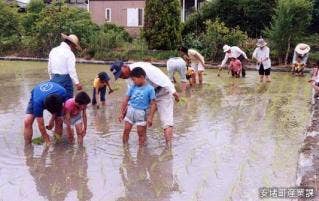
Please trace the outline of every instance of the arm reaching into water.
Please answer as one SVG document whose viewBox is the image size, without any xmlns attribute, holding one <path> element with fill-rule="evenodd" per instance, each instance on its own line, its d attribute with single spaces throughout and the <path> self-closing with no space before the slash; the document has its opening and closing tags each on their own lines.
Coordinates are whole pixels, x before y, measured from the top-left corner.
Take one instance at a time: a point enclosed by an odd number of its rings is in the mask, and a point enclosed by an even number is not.
<svg viewBox="0 0 319 201">
<path fill-rule="evenodd" d="M 152 100 L 150 106 L 150 110 L 147 120 L 147 126 L 150 127 L 152 126 L 153 118 L 155 113 L 157 109 L 156 105 L 156 101 L 154 100 Z"/>
<path fill-rule="evenodd" d="M 118 119 L 120 123 L 124 118 L 126 114 L 128 103 L 130 97 L 128 96 L 126 96 L 121 106 L 119 118 Z"/>
</svg>

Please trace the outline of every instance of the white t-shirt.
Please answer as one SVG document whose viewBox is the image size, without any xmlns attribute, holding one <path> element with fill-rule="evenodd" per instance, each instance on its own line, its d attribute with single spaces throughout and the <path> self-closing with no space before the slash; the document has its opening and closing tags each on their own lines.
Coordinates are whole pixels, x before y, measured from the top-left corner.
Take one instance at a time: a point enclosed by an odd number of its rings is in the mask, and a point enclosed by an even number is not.
<svg viewBox="0 0 319 201">
<path fill-rule="evenodd" d="M 159 86 L 167 90 L 170 94 L 174 94 L 176 91 L 175 87 L 170 80 L 168 76 L 157 67 L 147 62 L 137 62 L 129 65 L 130 70 L 132 70 L 136 67 L 141 67 L 146 73 L 146 78 L 149 83 L 150 84 L 155 88 L 159 87 Z M 127 81 L 128 81 L 128 85 L 129 87 L 133 85 L 133 82 L 130 77 Z"/>
</svg>

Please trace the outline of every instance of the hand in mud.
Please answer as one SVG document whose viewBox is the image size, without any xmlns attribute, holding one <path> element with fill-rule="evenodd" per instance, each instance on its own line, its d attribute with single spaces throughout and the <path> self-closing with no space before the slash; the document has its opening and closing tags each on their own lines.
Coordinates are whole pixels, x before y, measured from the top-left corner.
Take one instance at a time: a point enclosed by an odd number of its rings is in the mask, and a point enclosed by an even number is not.
<svg viewBox="0 0 319 201">
<path fill-rule="evenodd" d="M 153 118 L 152 120 L 152 118 L 148 118 L 147 121 L 147 125 L 148 127 L 152 127 Z"/>
<path fill-rule="evenodd" d="M 124 115 L 120 115 L 118 118 L 118 121 L 121 123 L 123 121 L 124 117 Z"/>
<path fill-rule="evenodd" d="M 83 127 L 81 133 L 81 134 L 83 138 L 86 134 L 86 128 Z"/>
<path fill-rule="evenodd" d="M 54 124 L 51 124 L 50 122 L 50 124 L 46 126 L 47 131 L 48 130 L 52 130 L 54 126 Z"/>
<path fill-rule="evenodd" d="M 79 83 L 77 84 L 76 85 L 77 90 L 79 90 L 79 91 L 83 89 L 82 85 Z"/>
<path fill-rule="evenodd" d="M 109 94 L 113 93 L 114 91 L 115 90 L 111 89 L 109 90 Z"/>
<path fill-rule="evenodd" d="M 176 102 L 179 102 L 180 98 L 179 100 L 179 95 L 175 92 L 173 95 L 175 99 Z"/>
</svg>

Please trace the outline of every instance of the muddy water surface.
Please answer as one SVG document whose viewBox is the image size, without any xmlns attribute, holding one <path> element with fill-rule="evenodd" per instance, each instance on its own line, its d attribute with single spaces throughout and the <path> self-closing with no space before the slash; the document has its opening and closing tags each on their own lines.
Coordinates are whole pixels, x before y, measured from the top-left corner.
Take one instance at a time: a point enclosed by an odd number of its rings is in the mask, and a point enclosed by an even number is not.
<svg viewBox="0 0 319 201">
<path fill-rule="evenodd" d="M 293 78 L 287 73 L 273 73 L 273 82 L 269 84 L 260 84 L 256 72 L 248 71 L 248 77 L 244 79 L 230 79 L 226 73 L 217 78 L 215 70 L 206 70 L 204 86 L 193 89 L 175 108 L 175 119 L 176 125 L 172 150 L 166 149 L 159 122 L 156 118 L 153 128 L 148 129 L 148 145 L 144 148 L 138 148 L 136 130 L 132 131 L 129 148 L 123 148 L 121 140 L 123 124 L 117 122 L 119 105 L 126 89 L 125 82 L 111 83 L 117 91 L 108 97 L 106 107 L 96 111 L 89 107 L 88 116 L 88 130 L 83 148 L 61 144 L 55 145 L 45 150 L 43 146 L 35 145 L 31 148 L 24 148 L 22 132 L 22 121 L 31 90 L 36 83 L 48 79 L 46 67 L 46 63 L 26 62 L 0 62 L 0 201 L 40 201 L 44 200 L 55 201 L 88 201 L 196 201 L 254 201 L 258 200 L 258 188 L 264 186 L 287 187 L 294 186 L 295 182 L 297 154 L 303 138 L 303 132 L 310 119 L 309 106 L 311 91 L 307 83 L 307 78 Z M 79 78 L 91 96 L 91 85 L 96 73 L 109 68 L 100 65 L 78 65 Z M 41 135 L 35 126 L 34 138 Z"/>
</svg>

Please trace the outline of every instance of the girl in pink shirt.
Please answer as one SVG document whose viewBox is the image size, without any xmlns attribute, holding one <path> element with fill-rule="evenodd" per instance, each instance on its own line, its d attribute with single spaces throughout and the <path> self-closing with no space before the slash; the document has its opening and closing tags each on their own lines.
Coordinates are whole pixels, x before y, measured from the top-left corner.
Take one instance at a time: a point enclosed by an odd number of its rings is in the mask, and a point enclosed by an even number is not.
<svg viewBox="0 0 319 201">
<path fill-rule="evenodd" d="M 231 71 L 232 76 L 238 78 L 240 77 L 240 75 L 242 68 L 242 64 L 240 60 L 236 58 L 232 57 L 230 63 L 229 67 L 229 71 Z"/>
<path fill-rule="evenodd" d="M 69 99 L 65 102 L 64 107 L 64 121 L 67 126 L 67 131 L 68 141 L 71 145 L 72 144 L 74 140 L 74 133 L 72 127 L 73 126 L 75 126 L 76 131 L 77 135 L 77 140 L 79 144 L 83 144 L 83 139 L 86 134 L 87 126 L 87 120 L 86 109 L 87 105 L 91 102 L 90 98 L 87 93 L 83 92 L 79 92 L 76 96 L 77 97 Z"/>
</svg>

